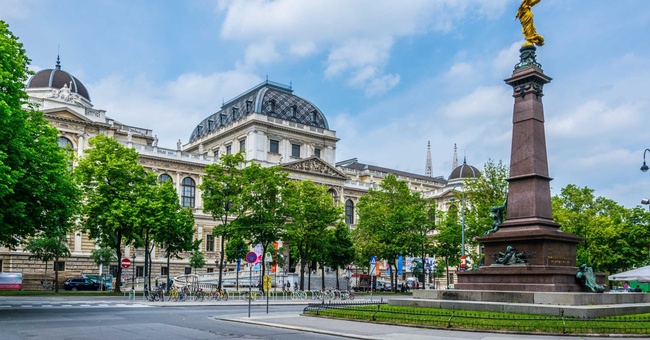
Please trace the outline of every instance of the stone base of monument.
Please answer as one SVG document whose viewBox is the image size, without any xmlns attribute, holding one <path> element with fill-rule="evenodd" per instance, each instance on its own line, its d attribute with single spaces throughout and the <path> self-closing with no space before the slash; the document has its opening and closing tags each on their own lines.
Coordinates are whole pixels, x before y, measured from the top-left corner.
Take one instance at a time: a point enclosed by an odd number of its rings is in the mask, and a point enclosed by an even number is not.
<svg viewBox="0 0 650 340">
<path fill-rule="evenodd" d="M 387 300 L 389 305 L 402 306 L 481 311 L 541 315 L 561 315 L 573 317 L 594 317 L 650 313 L 650 294 L 625 292 L 621 293 L 528 292 L 516 291 L 492 291 L 460 290 L 454 289 L 452 290 L 413 290 L 413 298 L 396 298 Z"/>
<path fill-rule="evenodd" d="M 454 288 L 464 290 L 530 291 L 549 292 L 584 292 L 584 288 L 576 282 L 576 277 L 577 267 L 551 266 L 544 266 L 521 264 L 523 265 L 516 265 L 500 266 L 496 265 L 485 267 L 481 267 L 477 270 L 464 272 L 458 274 L 459 282 L 454 285 Z"/>
</svg>

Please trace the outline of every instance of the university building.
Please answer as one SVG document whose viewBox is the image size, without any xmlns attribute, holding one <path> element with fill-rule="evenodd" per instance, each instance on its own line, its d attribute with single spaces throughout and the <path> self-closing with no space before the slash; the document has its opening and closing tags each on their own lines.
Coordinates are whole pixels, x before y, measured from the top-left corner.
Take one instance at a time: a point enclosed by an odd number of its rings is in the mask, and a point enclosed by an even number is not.
<svg viewBox="0 0 650 340">
<path fill-rule="evenodd" d="M 336 162 L 336 146 L 339 141 L 325 114 L 313 103 L 294 94 L 293 87 L 266 80 L 223 104 L 218 111 L 209 115 L 197 124 L 187 141 L 178 140 L 176 149 L 159 148 L 157 135 L 150 128 L 133 126 L 115 120 L 104 110 L 94 107 L 88 90 L 81 81 L 61 68 L 58 57 L 55 68 L 39 71 L 28 80 L 26 88 L 30 103 L 35 104 L 59 132 L 59 146 L 70 148 L 80 159 L 88 148 L 88 140 L 99 134 L 107 135 L 139 153 L 139 161 L 145 168 L 158 174 L 159 178 L 172 181 L 177 191 L 181 205 L 193 209 L 195 221 L 195 238 L 202 241 L 200 249 L 204 252 L 206 267 L 198 269 L 199 273 L 215 273 L 220 249 L 218 236 L 213 236 L 212 229 L 219 223 L 203 212 L 200 188 L 206 165 L 219 161 L 220 155 L 235 153 L 244 149 L 246 160 L 266 166 L 281 165 L 293 180 L 309 180 L 327 187 L 333 198 L 345 208 L 345 221 L 353 229 L 357 220 L 355 209 L 356 203 L 371 187 L 375 187 L 389 174 L 395 174 L 401 180 L 406 181 L 411 189 L 436 202 L 439 210 L 447 211 L 454 190 L 462 190 L 462 178 L 477 176 L 479 170 L 465 163 L 458 165 L 456 149 L 454 152 L 454 166 L 449 177 L 434 177 L 431 173 L 430 146 L 427 152 L 425 175 L 415 174 L 358 162 L 357 158 Z M 89 258 L 96 243 L 81 232 L 75 232 L 64 237 L 72 256 L 60 260 L 56 265 L 64 275 L 97 274 L 100 268 Z M 43 263 L 27 259 L 29 254 L 20 247 L 14 250 L 0 247 L 0 271 L 10 272 L 39 273 L 45 272 Z M 154 248 L 152 255 L 152 276 L 183 274 L 189 265 L 189 253 L 181 260 L 172 259 L 169 269 L 163 253 Z M 144 250 L 126 246 L 123 254 L 133 262 L 126 275 L 144 276 Z M 49 263 L 48 272 L 53 271 L 53 264 Z M 182 136 L 190 133 L 181 131 Z"/>
</svg>

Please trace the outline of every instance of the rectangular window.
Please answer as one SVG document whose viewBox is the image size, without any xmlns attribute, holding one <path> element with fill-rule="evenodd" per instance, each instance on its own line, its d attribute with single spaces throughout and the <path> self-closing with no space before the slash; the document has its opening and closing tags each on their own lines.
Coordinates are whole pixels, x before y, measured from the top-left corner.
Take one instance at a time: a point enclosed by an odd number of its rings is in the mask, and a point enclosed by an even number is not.
<svg viewBox="0 0 650 340">
<path fill-rule="evenodd" d="M 207 273 L 214 273 L 214 268 L 207 268 Z"/>
<path fill-rule="evenodd" d="M 215 150 L 214 150 L 213 154 L 215 158 L 218 158 L 219 156 L 219 150 L 217 149 Z"/>
<path fill-rule="evenodd" d="M 164 276 L 168 276 L 168 273 L 169 275 L 168 267 L 165 266 L 161 266 L 160 275 Z"/>
<path fill-rule="evenodd" d="M 320 158 L 321 156 L 321 150 L 318 148 L 317 147 L 314 151 L 314 154 L 315 156 Z"/>
<path fill-rule="evenodd" d="M 209 120 L 208 123 L 208 131 L 211 132 L 214 128 L 214 122 L 211 120 Z"/>
<path fill-rule="evenodd" d="M 2 267 L 3 269 L 2 265 L 3 263 L 1 259 L 0 262 L 0 272 L 4 271 L 3 270 Z"/>
<path fill-rule="evenodd" d="M 192 268 L 190 267 L 185 267 L 184 271 L 185 275 L 190 275 L 192 270 Z"/>
<path fill-rule="evenodd" d="M 112 277 L 117 277 L 118 271 L 118 266 L 116 265 L 110 265 L 110 270 L 109 268 L 110 275 L 114 276 Z"/>
<path fill-rule="evenodd" d="M 246 113 L 250 113 L 252 110 L 252 101 L 246 101 Z"/>
<path fill-rule="evenodd" d="M 144 277 L 144 266 L 136 266 L 136 277 Z"/>
<path fill-rule="evenodd" d="M 237 118 L 238 108 L 233 107 L 232 110 L 233 119 L 236 119 Z"/>
<path fill-rule="evenodd" d="M 231 155 L 232 153 L 232 145 L 228 145 L 227 147 L 226 145 L 226 153 L 227 155 Z"/>
<path fill-rule="evenodd" d="M 274 153 L 279 153 L 279 141 L 275 140 L 270 140 L 270 147 L 269 152 Z"/>
<path fill-rule="evenodd" d="M 245 151 L 246 147 L 246 139 L 242 139 L 241 141 L 240 139 L 239 146 L 239 150 L 241 151 Z"/>
<path fill-rule="evenodd" d="M 226 116 L 225 114 L 221 114 L 220 117 L 220 125 L 222 126 L 226 125 Z"/>
<path fill-rule="evenodd" d="M 291 156 L 297 158 L 301 157 L 300 156 L 300 145 L 296 144 L 292 144 L 292 149 Z"/>
<path fill-rule="evenodd" d="M 53 264 L 53 270 L 58 271 L 65 271 L 65 262 L 63 261 L 54 261 Z"/>
<path fill-rule="evenodd" d="M 206 251 L 209 252 L 213 252 L 214 250 L 214 237 L 210 234 L 209 233 L 206 237 Z"/>
</svg>

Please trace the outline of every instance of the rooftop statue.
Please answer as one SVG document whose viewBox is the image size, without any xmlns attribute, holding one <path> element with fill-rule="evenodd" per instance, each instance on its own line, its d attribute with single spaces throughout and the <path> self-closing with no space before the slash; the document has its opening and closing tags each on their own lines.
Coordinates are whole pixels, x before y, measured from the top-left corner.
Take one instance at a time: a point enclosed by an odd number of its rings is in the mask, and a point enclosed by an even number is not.
<svg viewBox="0 0 650 340">
<path fill-rule="evenodd" d="M 523 0 L 516 14 L 516 18 L 520 20 L 522 27 L 522 32 L 526 40 L 522 47 L 535 45 L 540 46 L 544 45 L 544 37 L 537 33 L 533 21 L 533 14 L 531 10 L 533 6 L 542 0 Z"/>
</svg>

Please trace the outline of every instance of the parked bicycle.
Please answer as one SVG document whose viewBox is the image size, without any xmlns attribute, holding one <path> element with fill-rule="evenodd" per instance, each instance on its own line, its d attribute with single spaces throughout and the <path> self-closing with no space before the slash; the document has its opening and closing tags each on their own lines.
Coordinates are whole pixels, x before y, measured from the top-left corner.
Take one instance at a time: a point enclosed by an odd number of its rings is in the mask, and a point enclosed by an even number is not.
<svg viewBox="0 0 650 340">
<path fill-rule="evenodd" d="M 307 296 L 307 295 L 304 291 L 298 290 L 294 290 L 291 295 L 291 299 L 294 300 L 300 299 L 301 300 L 306 300 Z"/>
<path fill-rule="evenodd" d="M 216 290 L 211 291 L 208 297 L 208 300 L 212 300 L 219 301 L 224 300 L 222 301 L 227 301 L 229 297 L 227 291 L 224 289 L 218 290 L 214 289 Z"/>
</svg>

